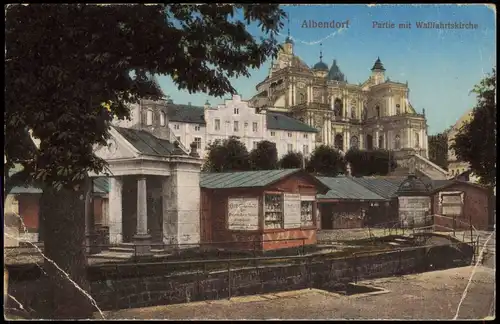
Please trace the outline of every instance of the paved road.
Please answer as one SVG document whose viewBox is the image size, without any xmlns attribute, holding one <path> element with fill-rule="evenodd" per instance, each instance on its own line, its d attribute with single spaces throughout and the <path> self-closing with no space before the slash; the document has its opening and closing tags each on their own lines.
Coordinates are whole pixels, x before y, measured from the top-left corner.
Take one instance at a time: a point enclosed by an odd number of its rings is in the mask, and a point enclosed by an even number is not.
<svg viewBox="0 0 500 324">
<path fill-rule="evenodd" d="M 372 285 L 386 290 L 383 294 L 358 297 L 348 297 L 313 289 L 286 293 L 234 298 L 230 301 L 226 300 L 124 310 L 105 313 L 108 319 L 418 319 L 452 319 L 457 311 L 457 307 L 469 280 L 473 267 L 464 267 L 407 276 L 386 278 L 362 282 L 358 284 Z M 458 319 L 482 319 L 490 315 L 494 289 L 494 270 L 481 266 L 477 268 L 459 312 Z"/>
</svg>

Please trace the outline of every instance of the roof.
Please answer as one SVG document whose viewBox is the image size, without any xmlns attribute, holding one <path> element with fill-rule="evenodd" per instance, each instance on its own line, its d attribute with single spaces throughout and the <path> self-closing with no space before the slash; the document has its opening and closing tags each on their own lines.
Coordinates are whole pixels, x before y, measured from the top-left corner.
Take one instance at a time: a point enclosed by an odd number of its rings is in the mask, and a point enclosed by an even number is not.
<svg viewBox="0 0 500 324">
<path fill-rule="evenodd" d="M 385 68 L 384 68 L 382 63 L 380 59 L 381 58 L 377 58 L 376 63 L 375 61 L 373 68 L 372 66 L 372 71 L 375 70 L 380 70 L 385 71 Z"/>
<path fill-rule="evenodd" d="M 343 81 L 341 82 L 345 81 L 345 79 L 344 75 L 340 70 L 340 69 L 337 64 L 336 60 L 333 60 L 332 66 L 331 66 L 327 76 L 328 80 Z"/>
<path fill-rule="evenodd" d="M 430 189 L 429 183 L 426 183 L 415 175 L 409 175 L 400 185 L 395 195 L 401 196 L 414 195 L 429 195 L 431 187 Z"/>
<path fill-rule="evenodd" d="M 201 173 L 200 180 L 200 187 L 210 189 L 242 188 L 264 187 L 282 179 L 283 178 L 297 172 L 302 169 L 281 169 L 279 170 L 271 170 L 251 171 L 233 172 L 211 173 Z"/>
<path fill-rule="evenodd" d="M 389 199 L 381 196 L 357 183 L 353 181 L 351 177 L 340 176 L 338 177 L 316 177 L 323 183 L 331 189 L 324 195 L 318 195 L 317 198 L 320 199 L 334 199 L 357 200 L 385 201 Z"/>
<path fill-rule="evenodd" d="M 174 122 L 193 123 L 198 124 L 205 125 L 206 123 L 204 115 L 204 107 L 192 106 L 191 105 L 175 104 L 169 101 L 166 106 L 166 113 L 169 121 Z"/>
<path fill-rule="evenodd" d="M 315 70 L 319 70 L 328 71 L 328 65 L 321 61 L 317 63 L 313 66 L 314 71 Z"/>
<path fill-rule="evenodd" d="M 175 148 L 174 144 L 169 142 L 168 140 L 161 139 L 156 137 L 147 131 L 113 126 L 117 131 L 141 153 L 147 155 L 153 155 L 164 156 L 171 155 Z"/>
<path fill-rule="evenodd" d="M 220 189 L 243 188 L 260 188 L 268 186 L 277 182 L 289 176 L 296 174 L 300 174 L 310 179 L 318 187 L 318 193 L 326 193 L 329 189 L 326 185 L 310 174 L 301 169 L 279 169 L 277 170 L 268 170 L 252 171 L 234 172 L 212 173 L 201 173 L 200 180 L 200 187 L 208 189 Z"/>
<path fill-rule="evenodd" d="M 308 132 L 315 133 L 319 131 L 316 129 L 294 118 L 285 115 L 280 113 L 268 112 L 266 115 L 267 129 L 276 130 L 284 130 L 302 132 Z"/>
<path fill-rule="evenodd" d="M 39 194 L 43 193 L 42 189 L 34 187 L 35 186 L 15 186 L 17 187 L 13 187 L 9 194 Z"/>
<path fill-rule="evenodd" d="M 110 190 L 110 188 L 109 179 L 105 177 L 95 177 L 97 178 L 93 178 L 93 192 L 95 193 L 104 194 L 108 194 Z"/>
<path fill-rule="evenodd" d="M 405 177 L 359 177 L 353 177 L 352 180 L 357 183 L 371 191 L 387 199 L 394 198 L 399 186 Z"/>
</svg>

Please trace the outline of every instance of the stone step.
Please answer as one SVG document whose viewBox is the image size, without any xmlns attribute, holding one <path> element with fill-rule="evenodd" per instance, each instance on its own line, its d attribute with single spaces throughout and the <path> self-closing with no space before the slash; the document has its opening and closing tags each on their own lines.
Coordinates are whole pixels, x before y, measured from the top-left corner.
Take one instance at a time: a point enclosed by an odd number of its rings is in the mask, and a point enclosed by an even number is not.
<svg viewBox="0 0 500 324">
<path fill-rule="evenodd" d="M 100 252 L 102 253 L 92 255 L 93 258 L 112 259 L 126 260 L 132 258 L 133 253 L 125 253 L 106 251 L 104 252 Z"/>
<path fill-rule="evenodd" d="M 110 252 L 125 253 L 133 253 L 135 251 L 134 248 L 135 247 L 126 247 L 119 246 L 115 247 L 110 247 L 109 250 Z"/>
<path fill-rule="evenodd" d="M 396 242 L 390 242 L 387 244 L 395 246 L 400 246 L 400 244 Z"/>
<path fill-rule="evenodd" d="M 409 240 L 408 239 L 400 238 L 395 238 L 394 241 L 399 242 L 408 242 Z"/>
</svg>

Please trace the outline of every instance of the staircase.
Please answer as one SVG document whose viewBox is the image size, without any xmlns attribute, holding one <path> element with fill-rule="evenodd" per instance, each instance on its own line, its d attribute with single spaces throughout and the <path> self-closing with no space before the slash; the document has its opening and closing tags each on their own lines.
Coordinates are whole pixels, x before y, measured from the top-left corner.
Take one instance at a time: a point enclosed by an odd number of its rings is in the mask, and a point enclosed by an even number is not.
<svg viewBox="0 0 500 324">
<path fill-rule="evenodd" d="M 415 154 L 416 162 L 416 169 L 422 173 L 426 176 L 433 180 L 445 180 L 449 177 L 447 177 L 448 172 L 437 165 L 426 158 L 418 154 Z"/>
<path fill-rule="evenodd" d="M 393 176 L 407 176 L 409 173 L 409 159 L 413 157 L 415 158 L 415 170 L 422 175 L 433 180 L 444 180 L 448 179 L 448 172 L 429 160 L 423 156 L 414 152 L 415 151 L 409 150 L 407 151 L 397 152 L 396 158 L 398 166 L 390 175 Z"/>
</svg>

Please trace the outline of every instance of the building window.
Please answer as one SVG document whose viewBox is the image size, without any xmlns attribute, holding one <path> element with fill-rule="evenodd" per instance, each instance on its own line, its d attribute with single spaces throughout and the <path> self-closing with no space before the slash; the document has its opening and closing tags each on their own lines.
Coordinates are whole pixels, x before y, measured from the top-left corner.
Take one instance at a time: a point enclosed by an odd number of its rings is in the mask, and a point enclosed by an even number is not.
<svg viewBox="0 0 500 324">
<path fill-rule="evenodd" d="M 290 138 L 292 137 L 292 133 L 289 132 L 288 135 L 289 139 Z"/>
<path fill-rule="evenodd" d="M 283 228 L 283 198 L 281 194 L 265 194 L 264 199 L 265 221 L 265 229 L 276 229 Z"/>
<path fill-rule="evenodd" d="M 258 142 L 254 141 L 253 144 L 253 149 L 257 149 L 257 146 Z"/>
<path fill-rule="evenodd" d="M 174 128 L 175 130 L 179 130 L 179 128 L 180 128 L 178 124 L 174 124 Z"/>
<path fill-rule="evenodd" d="M 308 200 L 302 200 L 302 196 L 301 199 L 301 227 L 309 227 L 314 225 L 313 216 L 313 209 L 314 195 L 313 197 L 309 197 L 305 198 Z"/>
<path fill-rule="evenodd" d="M 199 125 L 195 125 L 194 130 L 196 131 L 200 131 L 200 126 Z"/>
<path fill-rule="evenodd" d="M 304 155 L 308 155 L 309 153 L 309 149 L 308 145 L 303 145 L 303 153 Z"/>
<path fill-rule="evenodd" d="M 146 113 L 146 125 L 150 126 L 151 124 L 152 126 L 153 120 L 153 111 L 149 109 L 148 109 Z"/>
<path fill-rule="evenodd" d="M 343 136 L 340 134 L 336 134 L 334 140 L 334 147 L 338 150 L 343 150 Z"/>
<path fill-rule="evenodd" d="M 215 119 L 214 124 L 215 131 L 220 131 L 220 119 Z"/>
<path fill-rule="evenodd" d="M 239 130 L 239 123 L 238 121 L 234 121 L 234 132 L 238 132 Z"/>
<path fill-rule="evenodd" d="M 258 124 L 257 122 L 253 122 L 252 126 L 253 132 L 257 132 L 258 130 Z"/>
<path fill-rule="evenodd" d="M 343 115 L 342 114 L 343 103 L 341 99 L 337 98 L 334 102 L 334 115 L 339 117 Z"/>
<path fill-rule="evenodd" d="M 194 141 L 196 145 L 196 147 L 198 150 L 201 149 L 201 139 L 200 137 L 196 137 L 195 136 Z"/>
<path fill-rule="evenodd" d="M 399 149 L 401 148 L 401 144 L 400 135 L 396 135 L 394 141 L 394 145 L 395 149 Z"/>
<path fill-rule="evenodd" d="M 383 149 L 384 147 L 384 138 L 383 136 L 379 136 L 378 143 L 378 148 Z"/>
<path fill-rule="evenodd" d="M 418 132 L 415 132 L 415 147 L 418 148 L 420 147 L 420 137 Z"/>
<path fill-rule="evenodd" d="M 379 118 L 380 116 L 380 107 L 378 106 L 375 107 L 376 113 L 376 117 Z"/>
<path fill-rule="evenodd" d="M 160 124 L 161 126 L 165 126 L 165 114 L 164 112 L 160 112 Z"/>
<path fill-rule="evenodd" d="M 288 152 L 292 152 L 293 150 L 293 144 L 287 144 L 287 150 Z"/>
<path fill-rule="evenodd" d="M 303 134 L 303 138 L 306 139 L 308 139 L 308 134 Z"/>
<path fill-rule="evenodd" d="M 272 131 L 269 133 L 271 134 L 269 135 L 274 137 L 275 136 L 275 132 L 273 131 Z"/>
<path fill-rule="evenodd" d="M 234 113 L 235 115 L 239 114 L 239 108 L 234 108 Z"/>
<path fill-rule="evenodd" d="M 350 140 L 350 147 L 354 149 L 358 149 L 359 147 L 359 141 L 357 136 L 352 136 Z"/>
</svg>

